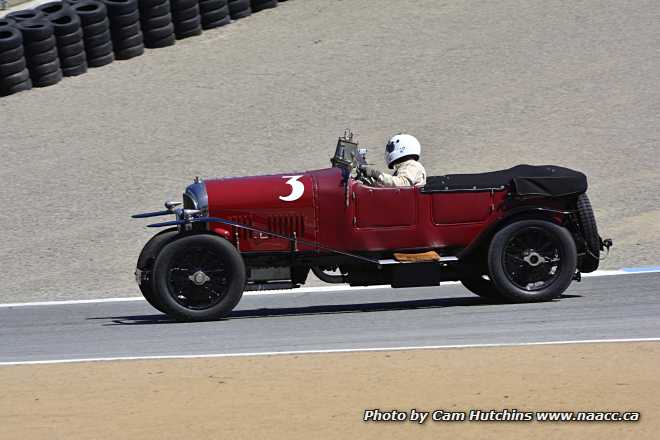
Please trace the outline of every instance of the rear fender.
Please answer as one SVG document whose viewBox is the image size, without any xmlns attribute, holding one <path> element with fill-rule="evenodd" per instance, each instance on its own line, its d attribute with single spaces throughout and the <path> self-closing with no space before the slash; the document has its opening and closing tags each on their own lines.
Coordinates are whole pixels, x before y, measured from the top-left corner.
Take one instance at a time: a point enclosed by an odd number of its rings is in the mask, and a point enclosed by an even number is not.
<svg viewBox="0 0 660 440">
<path fill-rule="evenodd" d="M 495 233 L 504 227 L 516 221 L 522 220 L 535 219 L 550 221 L 559 225 L 563 225 L 569 217 L 576 213 L 572 211 L 561 210 L 539 206 L 520 206 L 507 211 L 504 216 L 487 227 L 464 249 L 458 255 L 459 260 L 472 261 L 483 263 L 479 257 L 483 255 Z"/>
</svg>

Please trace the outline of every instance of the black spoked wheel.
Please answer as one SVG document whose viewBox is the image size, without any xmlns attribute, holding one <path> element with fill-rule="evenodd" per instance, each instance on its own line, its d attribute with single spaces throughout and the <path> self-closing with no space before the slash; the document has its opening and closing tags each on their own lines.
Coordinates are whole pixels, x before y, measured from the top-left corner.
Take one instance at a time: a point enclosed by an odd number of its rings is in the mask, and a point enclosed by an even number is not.
<svg viewBox="0 0 660 440">
<path fill-rule="evenodd" d="M 516 222 L 504 228 L 495 235 L 489 249 L 489 270 L 494 284 L 504 297 L 515 302 L 544 301 L 560 296 L 570 284 L 577 264 L 577 254 L 574 241 L 569 231 L 551 222 L 540 220 L 525 220 Z"/>
<path fill-rule="evenodd" d="M 239 252 L 226 240 L 220 237 L 208 234 L 197 234 L 183 237 L 167 245 L 156 260 L 154 268 L 154 280 L 160 303 L 168 314 L 179 320 L 204 320 L 217 319 L 229 314 L 241 298 L 245 284 L 245 267 Z"/>
</svg>

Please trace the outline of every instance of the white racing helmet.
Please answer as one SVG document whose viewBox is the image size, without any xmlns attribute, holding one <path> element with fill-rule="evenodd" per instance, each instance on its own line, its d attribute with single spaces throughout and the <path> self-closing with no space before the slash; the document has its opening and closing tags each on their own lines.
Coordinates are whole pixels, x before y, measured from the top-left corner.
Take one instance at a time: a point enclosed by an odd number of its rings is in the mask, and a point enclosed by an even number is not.
<svg viewBox="0 0 660 440">
<path fill-rule="evenodd" d="M 390 169 L 393 168 L 393 162 L 402 157 L 411 155 L 416 156 L 416 160 L 418 160 L 421 153 L 421 146 L 418 140 L 414 136 L 406 134 L 397 134 L 389 140 L 386 146 L 385 157 L 385 161 Z"/>
</svg>

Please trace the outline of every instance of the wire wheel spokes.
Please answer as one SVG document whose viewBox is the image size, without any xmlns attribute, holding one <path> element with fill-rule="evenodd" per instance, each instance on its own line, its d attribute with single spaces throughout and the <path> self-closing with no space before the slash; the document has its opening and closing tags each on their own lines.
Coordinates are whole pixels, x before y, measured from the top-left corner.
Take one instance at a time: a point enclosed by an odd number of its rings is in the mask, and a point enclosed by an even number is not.
<svg viewBox="0 0 660 440">
<path fill-rule="evenodd" d="M 561 262 L 561 252 L 559 243 L 553 234 L 541 227 L 535 226 L 529 226 L 518 231 L 512 236 L 505 245 L 502 257 L 505 274 L 514 285 L 528 291 L 537 291 L 545 288 L 552 284 L 558 276 Z"/>
<path fill-rule="evenodd" d="M 168 268 L 168 280 L 171 294 L 175 301 L 187 309 L 202 310 L 212 307 L 220 302 L 226 294 L 231 279 L 231 275 L 223 263 L 221 257 L 209 249 L 202 247 L 194 247 L 181 252 L 173 259 L 174 263 Z"/>
</svg>

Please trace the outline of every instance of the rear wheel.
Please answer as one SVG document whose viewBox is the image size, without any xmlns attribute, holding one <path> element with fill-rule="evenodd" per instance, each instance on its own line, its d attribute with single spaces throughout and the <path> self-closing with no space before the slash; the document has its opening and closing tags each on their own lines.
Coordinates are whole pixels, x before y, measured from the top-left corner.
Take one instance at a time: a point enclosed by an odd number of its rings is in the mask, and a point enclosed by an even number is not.
<svg viewBox="0 0 660 440">
<path fill-rule="evenodd" d="M 245 266 L 240 254 L 226 239 L 210 234 L 196 234 L 182 237 L 166 245 L 157 257 L 154 267 L 154 288 L 158 296 L 158 300 L 167 314 L 179 320 L 188 321 L 199 321 L 217 319 L 228 315 L 240 300 L 245 286 L 246 274 Z"/>
<path fill-rule="evenodd" d="M 488 264 L 492 282 L 505 299 L 515 302 L 528 302 L 547 301 L 560 296 L 570 285 L 577 266 L 577 254 L 575 244 L 568 230 L 549 221 L 539 220 L 522 220 L 508 225 L 495 234 L 489 248 Z"/>
</svg>

